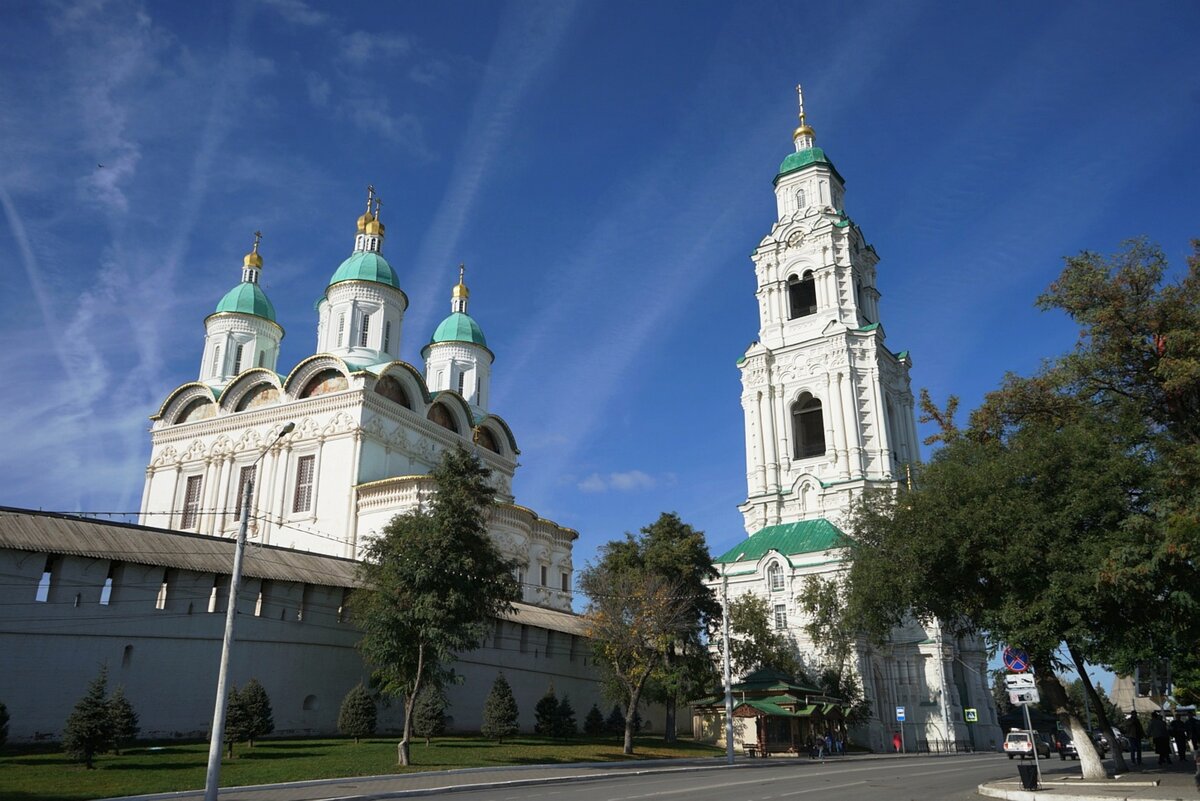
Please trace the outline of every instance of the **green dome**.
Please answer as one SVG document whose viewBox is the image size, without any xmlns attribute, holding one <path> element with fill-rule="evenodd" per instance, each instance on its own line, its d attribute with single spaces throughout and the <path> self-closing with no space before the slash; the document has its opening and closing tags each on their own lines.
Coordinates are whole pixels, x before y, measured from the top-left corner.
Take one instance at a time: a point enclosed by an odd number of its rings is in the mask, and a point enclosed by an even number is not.
<svg viewBox="0 0 1200 801">
<path fill-rule="evenodd" d="M 430 344 L 445 342 L 466 342 L 487 347 L 486 340 L 481 329 L 474 319 L 465 313 L 454 312 L 441 322 L 431 337 Z"/>
<path fill-rule="evenodd" d="M 216 307 L 216 313 L 230 312 L 253 315 L 275 322 L 276 318 L 274 307 L 257 283 L 243 282 L 229 291 L 221 300 Z"/>
<path fill-rule="evenodd" d="M 814 163 L 822 163 L 832 165 L 820 147 L 811 147 L 788 155 L 781 164 L 778 173 L 780 177 L 786 174 L 800 169 Z"/>
<path fill-rule="evenodd" d="M 399 284 L 395 271 L 380 254 L 372 252 L 355 252 L 341 264 L 330 280 L 329 285 L 349 280 L 362 280 L 380 283 L 399 289 Z"/>
</svg>

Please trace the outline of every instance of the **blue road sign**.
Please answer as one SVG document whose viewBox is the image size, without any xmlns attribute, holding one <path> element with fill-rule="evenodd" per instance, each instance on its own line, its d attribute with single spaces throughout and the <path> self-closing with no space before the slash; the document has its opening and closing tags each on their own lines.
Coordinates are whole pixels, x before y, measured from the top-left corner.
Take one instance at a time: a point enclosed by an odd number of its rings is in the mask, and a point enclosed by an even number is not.
<svg viewBox="0 0 1200 801">
<path fill-rule="evenodd" d="M 905 722 L 905 717 L 906 711 L 904 706 L 896 706 L 896 718 L 898 722 Z"/>
<path fill-rule="evenodd" d="M 1003 661 L 1007 669 L 1010 671 L 1018 673 L 1024 672 L 1029 669 L 1029 659 L 1027 654 L 1022 650 L 1009 647 L 1005 647 L 1003 654 Z"/>
</svg>

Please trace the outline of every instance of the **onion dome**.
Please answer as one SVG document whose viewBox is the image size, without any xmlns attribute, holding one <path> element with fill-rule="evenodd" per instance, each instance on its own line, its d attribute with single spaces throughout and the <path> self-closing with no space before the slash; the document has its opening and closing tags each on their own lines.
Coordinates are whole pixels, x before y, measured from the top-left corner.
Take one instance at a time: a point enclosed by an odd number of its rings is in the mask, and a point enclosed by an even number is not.
<svg viewBox="0 0 1200 801">
<path fill-rule="evenodd" d="M 256 231 L 252 250 L 244 256 L 243 265 L 242 282 L 230 290 L 218 303 L 214 313 L 234 313 L 254 315 L 276 323 L 275 308 L 258 284 L 263 261 L 258 249 L 262 234 Z"/>
<path fill-rule="evenodd" d="M 351 280 L 370 281 L 383 284 L 399 289 L 399 282 L 396 273 L 381 253 L 386 228 L 379 219 L 381 200 L 375 193 L 373 185 L 368 185 L 367 209 L 358 219 L 354 250 L 350 256 L 339 266 L 329 281 L 329 285 Z"/>
</svg>

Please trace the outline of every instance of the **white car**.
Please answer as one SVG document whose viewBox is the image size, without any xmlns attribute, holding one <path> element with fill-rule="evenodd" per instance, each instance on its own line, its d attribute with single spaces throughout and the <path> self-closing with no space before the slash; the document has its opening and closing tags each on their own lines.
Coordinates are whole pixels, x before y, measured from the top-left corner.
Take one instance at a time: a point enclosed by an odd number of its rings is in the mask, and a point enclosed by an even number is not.
<svg viewBox="0 0 1200 801">
<path fill-rule="evenodd" d="M 1007 734 L 1003 746 L 1003 750 L 1011 760 L 1018 755 L 1023 759 L 1034 755 L 1035 747 L 1038 756 L 1048 758 L 1050 754 L 1050 746 L 1042 737 L 1034 735 L 1027 731 L 1015 731 Z"/>
</svg>

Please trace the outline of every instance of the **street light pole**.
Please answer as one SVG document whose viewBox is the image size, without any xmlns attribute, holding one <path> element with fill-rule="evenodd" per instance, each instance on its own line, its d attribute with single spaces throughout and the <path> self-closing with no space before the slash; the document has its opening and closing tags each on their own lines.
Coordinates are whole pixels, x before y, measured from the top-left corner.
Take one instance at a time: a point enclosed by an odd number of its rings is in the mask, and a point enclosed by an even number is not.
<svg viewBox="0 0 1200 801">
<path fill-rule="evenodd" d="M 259 457 L 253 463 L 253 476 L 247 480 L 242 499 L 240 524 L 236 544 L 218 678 L 205 785 L 205 801 L 217 801 L 218 796 L 220 763 L 226 719 L 227 703 L 226 687 L 231 648 L 234 636 L 237 598 L 240 587 L 243 559 L 256 477 L 256 468 L 266 453 L 295 428 L 294 422 L 289 422 L 280 431 Z"/>
</svg>

